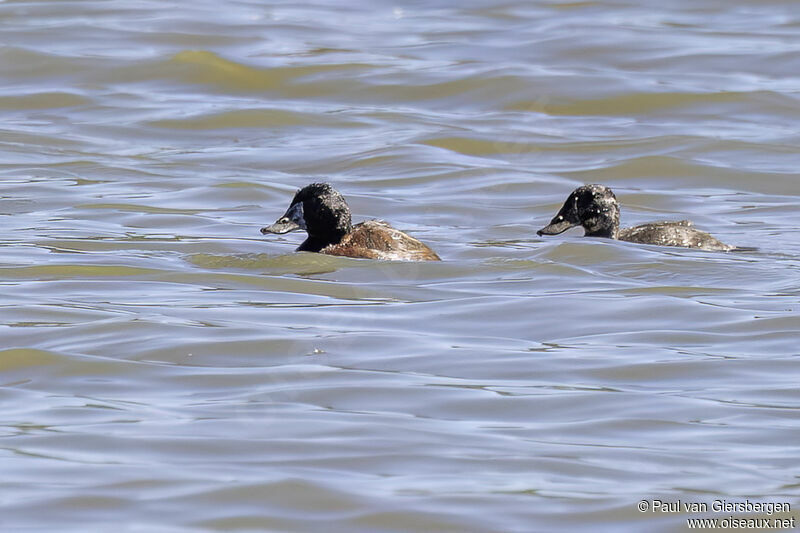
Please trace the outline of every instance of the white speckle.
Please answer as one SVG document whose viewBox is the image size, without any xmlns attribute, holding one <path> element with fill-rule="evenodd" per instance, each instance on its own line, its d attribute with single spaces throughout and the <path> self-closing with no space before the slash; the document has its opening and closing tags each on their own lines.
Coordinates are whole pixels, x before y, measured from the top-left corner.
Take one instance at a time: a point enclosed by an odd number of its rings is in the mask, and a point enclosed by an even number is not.
<svg viewBox="0 0 800 533">
<path fill-rule="evenodd" d="M 403 18 L 404 14 L 404 12 L 403 8 L 398 7 L 394 7 L 392 11 L 392 14 L 395 19 L 399 19 Z"/>
</svg>

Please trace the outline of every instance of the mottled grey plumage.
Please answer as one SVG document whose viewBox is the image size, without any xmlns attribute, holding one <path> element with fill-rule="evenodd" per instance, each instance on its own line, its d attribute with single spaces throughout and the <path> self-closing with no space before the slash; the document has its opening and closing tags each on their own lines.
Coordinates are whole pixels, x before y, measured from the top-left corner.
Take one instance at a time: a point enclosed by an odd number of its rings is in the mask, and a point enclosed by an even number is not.
<svg viewBox="0 0 800 533">
<path fill-rule="evenodd" d="M 585 229 L 585 236 L 602 237 L 637 243 L 694 248 L 713 251 L 729 251 L 737 248 L 723 243 L 707 233 L 694 228 L 692 222 L 687 220 L 671 222 L 667 221 L 650 223 L 628 228 L 619 229 L 619 206 L 615 196 L 609 187 L 597 184 L 592 184 L 577 188 L 569 196 L 563 206 L 549 224 L 537 232 L 538 235 L 556 235 L 572 227 L 580 225 Z"/>
</svg>

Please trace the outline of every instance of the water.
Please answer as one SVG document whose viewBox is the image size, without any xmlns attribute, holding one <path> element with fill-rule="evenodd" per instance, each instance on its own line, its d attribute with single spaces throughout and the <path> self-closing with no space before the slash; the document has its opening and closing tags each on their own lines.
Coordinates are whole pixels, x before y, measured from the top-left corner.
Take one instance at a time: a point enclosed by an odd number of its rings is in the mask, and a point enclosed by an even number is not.
<svg viewBox="0 0 800 533">
<path fill-rule="evenodd" d="M 790 502 L 792 517 L 800 503 L 797 359 L 800 324 L 799 99 L 800 16 L 793 2 L 560 2 L 374 3 L 146 2 L 118 1 L 0 2 L 0 152 L 2 422 L 0 526 L 7 531 L 420 531 L 685 530 L 687 517 L 768 516 L 764 513 L 638 511 L 638 502 Z M 346 195 L 357 220 L 382 217 L 427 243 L 443 257 L 443 263 L 405 264 L 291 253 L 302 235 L 261 236 L 257 230 L 282 214 L 296 188 L 316 179 L 331 181 Z M 755 252 L 717 253 L 585 239 L 576 230 L 558 237 L 535 237 L 575 186 L 594 181 L 610 185 L 621 201 L 623 225 L 686 217 L 727 243 L 758 248 Z"/>
</svg>

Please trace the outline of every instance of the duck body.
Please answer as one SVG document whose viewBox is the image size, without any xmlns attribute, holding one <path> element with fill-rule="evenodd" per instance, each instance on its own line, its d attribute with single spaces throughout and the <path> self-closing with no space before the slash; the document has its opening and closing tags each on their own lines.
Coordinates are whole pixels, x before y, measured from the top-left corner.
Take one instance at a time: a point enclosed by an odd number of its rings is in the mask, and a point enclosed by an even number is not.
<svg viewBox="0 0 800 533">
<path fill-rule="evenodd" d="M 440 261 L 438 255 L 425 244 L 382 221 L 372 220 L 352 225 L 349 206 L 339 192 L 326 183 L 312 183 L 297 192 L 285 214 L 270 226 L 261 229 L 262 234 L 272 233 L 279 234 L 301 229 L 307 231 L 308 237 L 296 250 L 357 258 L 412 261 Z"/>
<path fill-rule="evenodd" d="M 737 248 L 724 243 L 707 233 L 696 229 L 690 220 L 655 222 L 627 228 L 619 228 L 619 205 L 612 190 L 604 185 L 592 184 L 577 188 L 569 196 L 563 206 L 547 226 L 537 231 L 538 235 L 555 235 L 579 225 L 585 229 L 585 236 L 602 237 L 637 243 L 693 248 L 714 251 L 729 251 Z"/>
<path fill-rule="evenodd" d="M 690 220 L 668 221 L 645 224 L 619 230 L 618 240 L 643 244 L 653 244 L 667 246 L 674 246 L 701 249 L 711 251 L 731 251 L 737 247 L 723 243 L 708 233 L 695 228 Z"/>
<path fill-rule="evenodd" d="M 422 242 L 394 228 L 386 222 L 378 220 L 370 220 L 354 225 L 352 231 L 344 236 L 340 243 L 329 245 L 322 249 L 321 253 L 341 256 L 388 260 L 433 261 L 439 261 L 440 259 L 437 254 Z"/>
</svg>

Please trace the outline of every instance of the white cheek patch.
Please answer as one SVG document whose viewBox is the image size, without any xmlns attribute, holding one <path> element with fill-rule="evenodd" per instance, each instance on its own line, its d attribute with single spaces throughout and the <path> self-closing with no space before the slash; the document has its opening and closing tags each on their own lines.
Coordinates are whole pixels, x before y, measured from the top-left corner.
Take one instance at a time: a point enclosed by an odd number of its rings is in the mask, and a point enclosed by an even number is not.
<svg viewBox="0 0 800 533">
<path fill-rule="evenodd" d="M 298 202 L 291 206 L 287 211 L 286 216 L 292 221 L 298 225 L 301 229 L 306 230 L 306 226 L 304 217 L 303 204 L 302 202 Z"/>
</svg>

